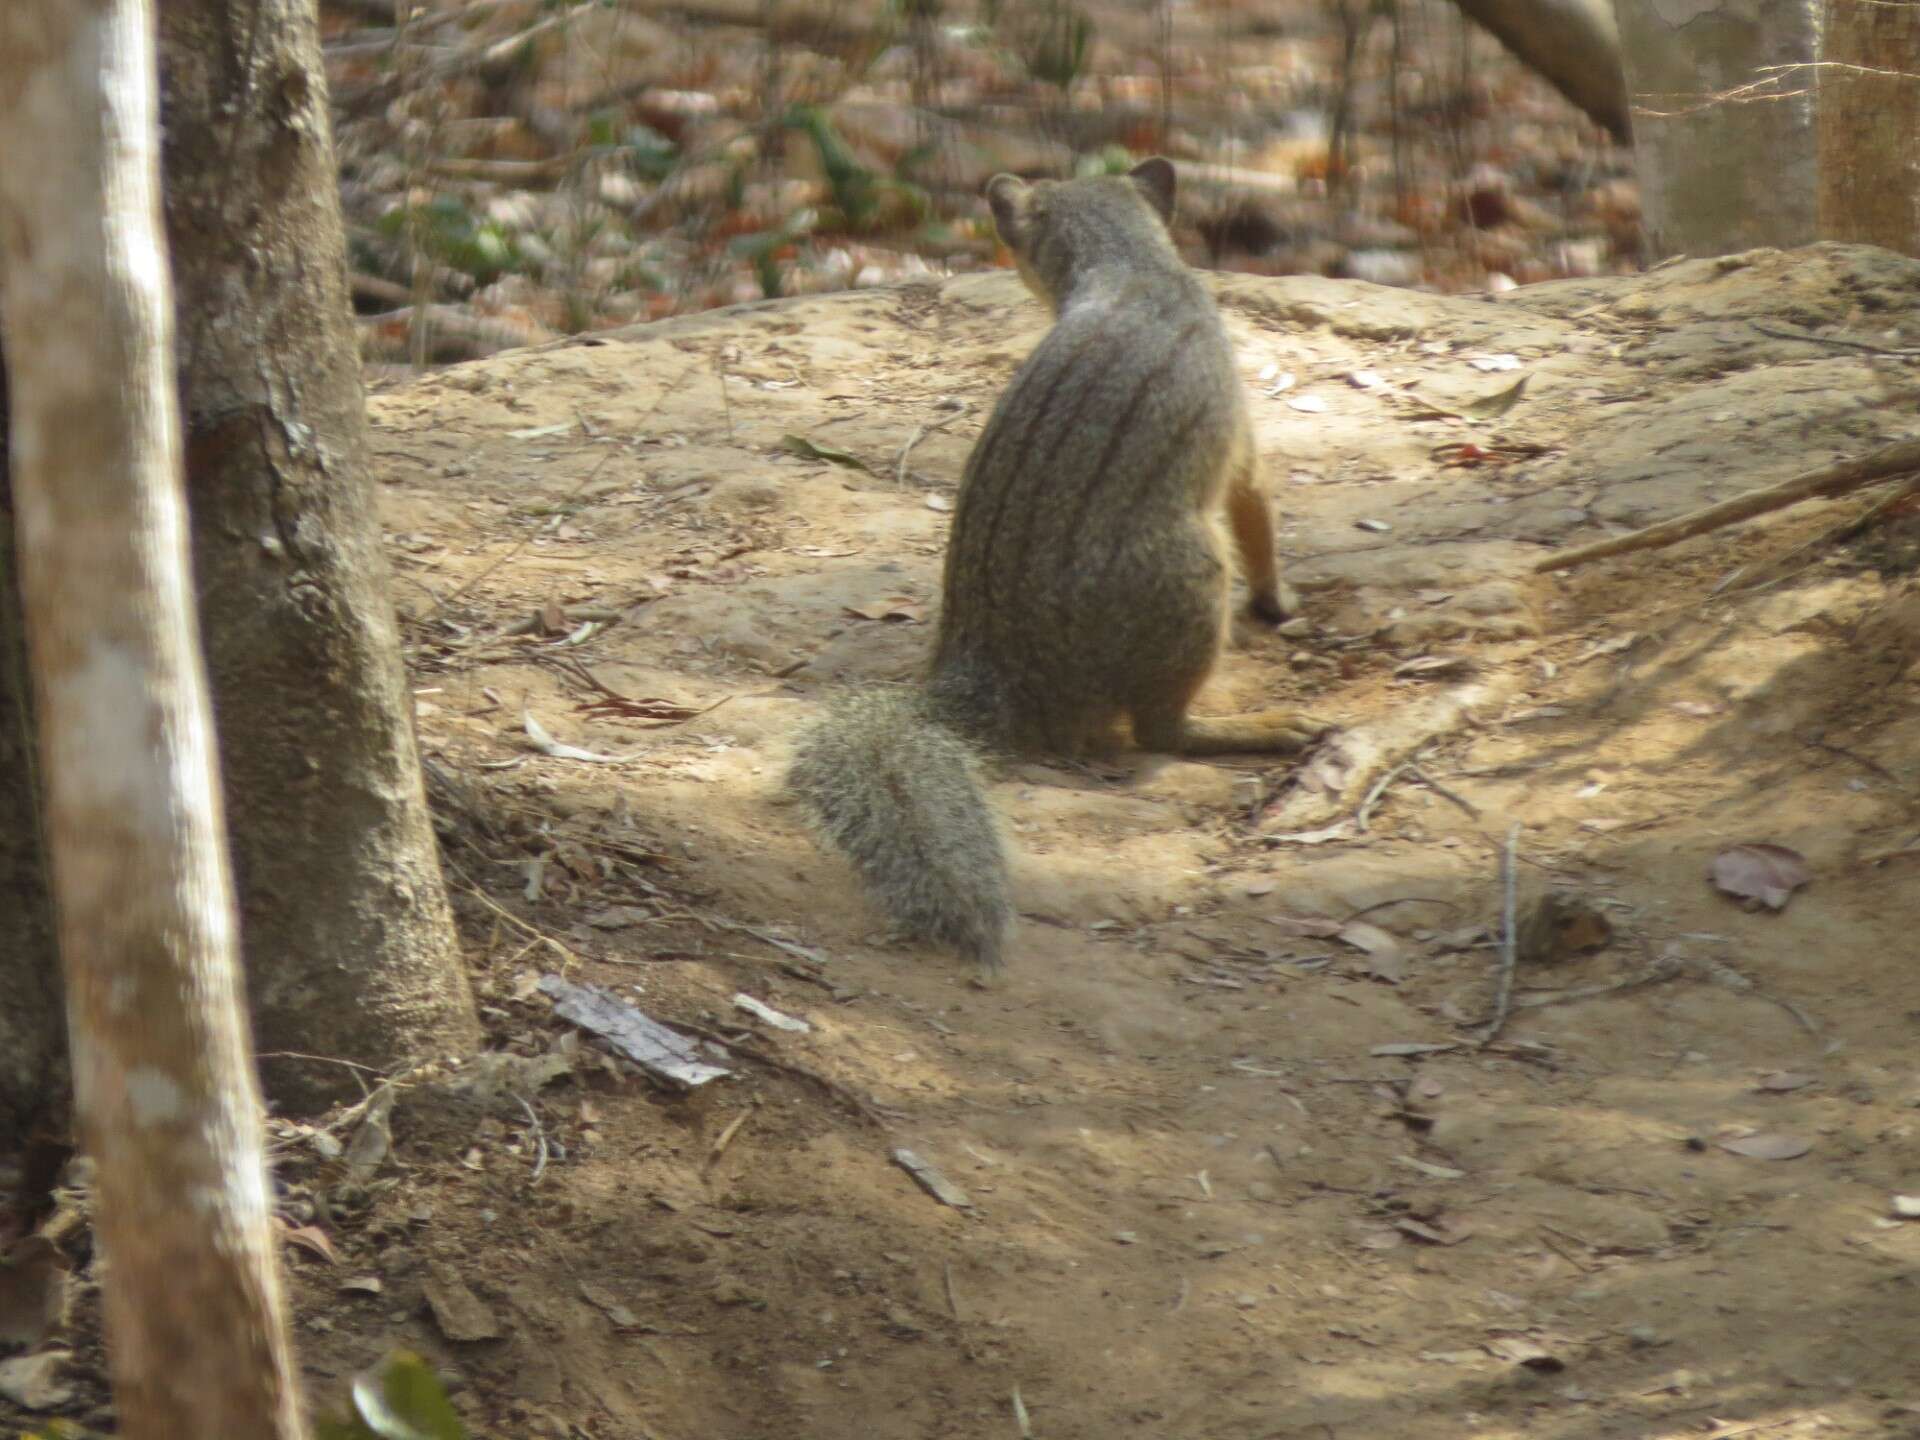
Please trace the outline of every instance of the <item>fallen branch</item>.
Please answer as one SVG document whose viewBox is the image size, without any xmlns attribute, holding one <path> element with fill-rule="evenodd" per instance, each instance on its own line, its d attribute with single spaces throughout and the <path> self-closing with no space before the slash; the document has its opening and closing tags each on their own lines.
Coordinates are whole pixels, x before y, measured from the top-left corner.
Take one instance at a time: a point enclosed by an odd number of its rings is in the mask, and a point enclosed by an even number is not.
<svg viewBox="0 0 1920 1440">
<path fill-rule="evenodd" d="M 1517 821 L 1510 826 L 1502 858 L 1501 879 L 1503 890 L 1503 923 L 1501 939 L 1501 961 L 1496 992 L 1494 1014 L 1476 1043 L 1476 1048 L 1484 1049 L 1497 1037 L 1511 1013 L 1513 981 L 1517 962 L 1517 847 L 1522 825 Z"/>
<path fill-rule="evenodd" d="M 1518 676 L 1501 674 L 1415 697 L 1376 724 L 1340 731 L 1321 744 L 1312 758 L 1293 774 L 1291 788 L 1264 812 L 1259 827 L 1268 844 L 1283 842 L 1285 834 L 1328 826 L 1354 815 L 1379 782 L 1440 737 L 1451 735 L 1475 723 L 1475 716 L 1497 713 L 1519 690 Z"/>
<path fill-rule="evenodd" d="M 1873 483 L 1920 471 L 1920 439 L 1907 439 L 1868 454 L 1809 471 L 1780 483 L 1640 530 L 1548 556 L 1531 567 L 1536 574 L 1568 569 L 1594 560 L 1641 550 L 1662 548 L 1733 523 L 1785 508 L 1811 498 L 1839 496 Z"/>
<path fill-rule="evenodd" d="M 431 355 L 436 362 L 480 358 L 503 351 L 522 348 L 552 338 L 543 328 L 472 315 L 456 306 L 433 304 L 427 307 L 426 318 L 431 338 Z M 411 330 L 415 307 L 409 306 L 372 315 L 357 316 L 362 359 L 371 359 L 403 349 L 402 336 Z"/>
</svg>

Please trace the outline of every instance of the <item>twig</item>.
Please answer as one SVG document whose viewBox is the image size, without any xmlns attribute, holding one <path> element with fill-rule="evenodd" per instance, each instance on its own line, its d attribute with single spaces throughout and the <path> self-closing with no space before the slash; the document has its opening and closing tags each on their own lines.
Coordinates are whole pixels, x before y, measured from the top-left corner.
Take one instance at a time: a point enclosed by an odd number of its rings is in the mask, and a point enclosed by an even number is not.
<svg viewBox="0 0 1920 1440">
<path fill-rule="evenodd" d="M 549 1154 L 549 1147 L 542 1123 L 528 1100 L 519 1094 L 512 1096 L 527 1115 L 531 1134 L 535 1142 L 536 1153 L 529 1184 L 537 1184 L 544 1174 Z"/>
<path fill-rule="evenodd" d="M 350 286 L 354 295 L 378 301 L 383 304 L 405 307 L 412 305 L 413 293 L 411 288 L 383 278 L 356 271 L 350 274 Z"/>
<path fill-rule="evenodd" d="M 1920 845 L 1907 845 L 1866 853 L 1859 857 L 1859 864 L 1874 864 L 1893 859 L 1920 856 Z"/>
<path fill-rule="evenodd" d="M 1512 991 L 1517 958 L 1517 844 L 1521 826 L 1517 820 L 1510 827 L 1503 856 L 1502 879 L 1504 894 L 1501 966 L 1496 993 L 1494 1015 L 1477 1043 L 1477 1048 L 1485 1049 L 1502 1029 L 1511 1011 Z"/>
<path fill-rule="evenodd" d="M 1380 910 L 1403 904 L 1431 904 L 1440 906 L 1450 911 L 1456 911 L 1459 907 L 1452 902 L 1439 897 L 1414 895 L 1386 899 L 1362 907 L 1349 913 L 1346 918 L 1347 923 L 1363 918 Z"/>
<path fill-rule="evenodd" d="M 1820 336 L 1774 328 L 1755 321 L 1748 321 L 1752 328 L 1771 337 L 1854 350 L 1876 355 L 1895 358 L 1920 358 L 1920 348 L 1909 347 L 1895 348 L 1839 337 Z"/>
<path fill-rule="evenodd" d="M 455 861 L 443 854 L 442 862 L 458 876 L 470 892 L 495 914 L 512 926 L 554 950 L 566 965 L 572 966 L 580 963 L 578 956 L 561 942 L 503 908 L 482 890 Z"/>
<path fill-rule="evenodd" d="M 917 425 L 903 446 L 896 464 L 896 484 L 903 487 L 906 483 L 908 459 L 913 449 L 925 436 L 942 431 L 954 421 L 963 417 L 969 411 L 963 403 L 963 407 L 945 419 L 930 425 Z"/>
<path fill-rule="evenodd" d="M 375 1067 L 338 1057 L 316 1055 L 290 1051 L 258 1052 L 257 1059 L 287 1059 L 334 1065 L 356 1071 L 388 1078 L 388 1072 Z"/>
<path fill-rule="evenodd" d="M 1682 972 L 1678 965 L 1657 963 L 1644 971 L 1615 981 L 1537 994 L 1522 995 L 1512 1002 L 1513 1009 L 1528 1009 L 1597 998 L 1678 978 Z"/>
<path fill-rule="evenodd" d="M 427 161 L 426 172 L 442 178 L 491 182 L 517 187 L 527 187 L 563 178 L 580 157 L 570 153 L 534 160 L 458 157 L 445 157 Z"/>
<path fill-rule="evenodd" d="M 1536 574 L 1567 569 L 1598 559 L 1645 549 L 1661 548 L 1727 525 L 1819 497 L 1834 497 L 1879 481 L 1897 478 L 1920 469 L 1920 439 L 1907 439 L 1865 455 L 1806 472 L 1784 482 L 1634 532 L 1550 555 L 1531 567 Z"/>
<path fill-rule="evenodd" d="M 421 353 L 423 366 L 437 356 L 443 359 L 473 359 L 528 346 L 528 334 L 509 323 L 489 317 L 472 315 L 462 308 L 430 301 L 433 265 L 421 262 L 418 272 L 428 277 L 421 290 L 408 290 L 409 301 L 418 294 L 419 301 L 375 314 L 354 316 L 364 358 L 391 329 L 404 323 L 408 328 L 410 354 Z M 420 351 L 411 338 L 416 332 L 427 336 L 424 350 Z"/>
<path fill-rule="evenodd" d="M 716 1165 L 753 1112 L 748 1108 L 742 1110 L 723 1130 L 710 1145 L 703 1168 L 709 1171 Z"/>
<path fill-rule="evenodd" d="M 1898 486 L 1856 515 L 1824 531 L 1781 555 L 1769 559 L 1761 568 L 1762 572 L 1774 571 L 1772 578 L 1763 581 L 1756 579 L 1735 588 L 1737 593 L 1764 590 L 1802 572 L 1806 565 L 1787 572 L 1783 567 L 1799 556 L 1849 539 L 1866 529 L 1882 513 L 1920 493 L 1920 476 Z M 1716 596 L 1729 589 L 1749 568 L 1742 565 L 1729 573 L 1709 593 Z"/>
<path fill-rule="evenodd" d="M 946 1262 L 944 1270 L 945 1291 L 951 1313 L 956 1321 L 964 1320 L 956 1290 L 952 1262 Z"/>
<path fill-rule="evenodd" d="M 1477 807 L 1463 797 L 1429 776 L 1415 764 L 1409 763 L 1405 768 L 1418 781 L 1437 794 L 1457 805 L 1472 818 L 1477 819 L 1481 818 L 1481 813 Z"/>
<path fill-rule="evenodd" d="M 1372 786 L 1364 797 L 1356 813 L 1356 829 L 1362 833 L 1366 832 L 1372 808 L 1392 782 L 1411 768 L 1409 762 L 1397 765 L 1388 771 Z"/>
<path fill-rule="evenodd" d="M 1591 1274 L 1597 1267 L 1578 1258 L 1556 1241 L 1554 1234 L 1544 1225 L 1541 1229 L 1541 1239 L 1547 1247 L 1583 1274 Z"/>
<path fill-rule="evenodd" d="M 539 533 L 538 529 L 524 537 L 498 559 L 478 572 L 433 605 L 419 618 L 423 622 L 430 619 L 449 603 L 473 588 L 530 545 Z M 563 510 L 582 494 L 613 456 L 613 449 L 608 449 L 588 473 L 562 500 L 558 509 Z M 690 363 L 673 384 L 663 389 L 648 408 L 628 429 L 636 430 L 655 414 L 668 395 L 677 391 L 694 366 Z"/>
<path fill-rule="evenodd" d="M 699 1036 L 725 1048 L 728 1052 L 813 1086 L 848 1107 L 861 1118 L 884 1129 L 884 1117 L 873 1103 L 847 1087 L 821 1074 L 780 1058 L 698 1022 L 676 1018 L 671 1021 L 673 1028 Z"/>
</svg>

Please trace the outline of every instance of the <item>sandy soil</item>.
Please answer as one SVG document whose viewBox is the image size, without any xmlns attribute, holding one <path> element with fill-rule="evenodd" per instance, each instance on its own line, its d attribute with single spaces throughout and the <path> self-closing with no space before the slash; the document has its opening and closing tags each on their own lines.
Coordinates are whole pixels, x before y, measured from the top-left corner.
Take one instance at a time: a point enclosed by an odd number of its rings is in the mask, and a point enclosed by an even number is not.
<svg viewBox="0 0 1920 1440">
<path fill-rule="evenodd" d="M 509 1083 L 410 1089 L 394 1111 L 395 1161 L 324 1211 L 338 1264 L 292 1249 L 311 1384 L 324 1395 L 397 1342 L 444 1366 L 478 1435 L 650 1440 L 879 1437 L 1603 1437 L 1920 1435 L 1919 1230 L 1890 1216 L 1914 1177 L 1916 856 L 1871 860 L 1920 833 L 1920 600 L 1898 524 L 1841 543 L 1823 536 L 1865 501 L 1790 515 L 1548 580 L 1524 572 L 1547 549 L 1667 516 L 1900 436 L 1914 396 L 1904 363 L 1762 333 L 1825 326 L 1876 344 L 1912 343 L 1920 264 L 1826 246 L 1457 299 L 1308 279 L 1220 281 L 1256 413 L 1290 573 L 1311 608 L 1304 634 L 1239 636 L 1201 708 L 1300 704 L 1348 727 L 1305 766 L 1133 757 L 1113 767 L 1020 766 L 993 789 L 1014 849 L 1021 920 L 1006 982 L 983 991 L 953 957 L 894 948 L 842 864 L 814 844 L 778 790 L 788 739 L 830 685 L 908 676 L 926 648 L 953 488 L 987 408 L 1045 319 L 1006 274 L 744 307 L 458 367 L 375 395 L 379 473 L 454 881 Z M 609 987 L 658 1020 L 735 1040 L 732 1077 L 675 1095 L 579 1040 L 534 987 L 551 972 Z M 1611 925 L 1603 948 L 1523 961 L 1511 1015 L 1492 1042 L 1502 848 L 1516 823 L 1523 915 L 1551 888 Z M 1781 912 L 1743 910 L 1706 881 L 1716 853 L 1755 840 L 1799 851 L 1814 875 Z M 464 1284 L 500 1335 L 450 1343 L 445 1299 Z M 967 1209 L 931 1197 L 890 1157 L 906 1146 L 966 1192 Z M 328 1195 L 328 1169 L 296 1143 L 282 1166 L 301 1194 Z M 666 724 L 605 704 L 606 693 L 702 710 Z M 742 992 L 813 1027 L 790 1034 L 734 1006 Z M 600 758 L 536 753 L 522 716 Z"/>
</svg>

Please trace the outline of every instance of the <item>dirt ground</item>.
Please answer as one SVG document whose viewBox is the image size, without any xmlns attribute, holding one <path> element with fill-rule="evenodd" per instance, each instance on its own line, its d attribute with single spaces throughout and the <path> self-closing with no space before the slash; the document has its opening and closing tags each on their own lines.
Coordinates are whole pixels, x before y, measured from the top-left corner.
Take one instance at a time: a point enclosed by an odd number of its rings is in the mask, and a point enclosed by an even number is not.
<svg viewBox="0 0 1920 1440">
<path fill-rule="evenodd" d="M 326 1241 L 289 1246 L 310 1386 L 326 1397 L 396 1343 L 422 1350 L 451 1377 L 478 1436 L 659 1440 L 879 1437 L 1766 1437 L 1920 1435 L 1920 1229 L 1893 1216 L 1913 1177 L 1920 742 L 1920 596 L 1898 522 L 1842 542 L 1827 532 L 1869 502 L 1824 506 L 1546 579 L 1523 573 L 1546 550 L 1669 516 L 1901 436 L 1915 395 L 1906 361 L 1764 333 L 1825 328 L 1872 346 L 1913 344 L 1920 263 L 1828 246 L 1463 298 L 1304 278 L 1220 280 L 1307 626 L 1239 635 L 1201 709 L 1297 703 L 1346 727 L 1305 762 L 1023 764 L 998 779 L 1022 912 L 1006 980 L 983 990 L 951 955 L 903 950 L 778 790 L 789 738 L 830 685 L 907 677 L 929 643 L 944 532 L 968 445 L 1045 317 L 1005 273 L 737 308 L 461 366 L 375 393 L 377 461 L 450 868 L 500 1059 L 400 1094 L 392 1159 L 367 1184 L 342 1188 L 304 1128 L 281 1124 L 282 1174 Z M 555 1016 L 538 982 L 551 973 L 607 988 L 658 1020 L 735 1044 L 706 1054 L 733 1072 L 686 1095 L 654 1087 Z M 1601 949 L 1522 960 L 1505 1026 L 1481 1046 L 1498 984 L 1502 851 L 1515 823 L 1522 914 L 1550 887 L 1612 927 Z M 1745 910 L 1707 883 L 1714 856 L 1746 841 L 1791 846 L 1814 876 L 1780 912 Z M 904 1147 L 966 1193 L 943 1204 L 893 1159 Z M 812 1028 L 786 1032 L 736 1006 L 742 993 Z M 586 759 L 537 750 L 527 718 Z"/>
</svg>

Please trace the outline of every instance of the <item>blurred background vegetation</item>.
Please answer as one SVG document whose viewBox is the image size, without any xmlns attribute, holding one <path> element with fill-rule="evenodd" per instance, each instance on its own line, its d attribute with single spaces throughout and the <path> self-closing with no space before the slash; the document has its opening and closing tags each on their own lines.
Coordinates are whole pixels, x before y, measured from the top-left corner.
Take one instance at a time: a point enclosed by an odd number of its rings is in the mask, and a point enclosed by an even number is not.
<svg viewBox="0 0 1920 1440">
<path fill-rule="evenodd" d="M 369 361 L 423 364 L 734 303 L 1004 264 L 978 193 L 1002 169 L 1034 178 L 1120 168 L 1152 152 L 1181 162 L 1180 244 L 1195 264 L 1260 274 L 1315 273 L 1458 292 L 1636 268 L 1640 218 L 1628 153 L 1442 0 L 421 0 L 328 0 L 322 13 L 357 307 Z"/>
</svg>

